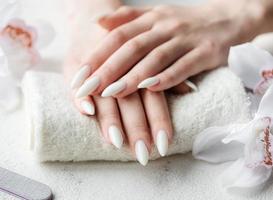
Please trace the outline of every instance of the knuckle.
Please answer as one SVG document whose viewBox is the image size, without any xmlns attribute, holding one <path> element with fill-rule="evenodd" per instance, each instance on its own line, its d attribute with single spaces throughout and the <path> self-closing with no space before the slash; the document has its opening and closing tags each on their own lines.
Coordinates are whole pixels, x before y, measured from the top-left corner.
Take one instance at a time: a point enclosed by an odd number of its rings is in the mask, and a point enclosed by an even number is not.
<svg viewBox="0 0 273 200">
<path fill-rule="evenodd" d="M 217 43 L 215 41 L 211 40 L 205 40 L 204 43 L 204 48 L 199 52 L 203 54 L 209 55 L 214 52 L 217 48 Z"/>
<path fill-rule="evenodd" d="M 120 29 L 117 29 L 113 31 L 110 36 L 111 40 L 115 43 L 120 45 L 124 43 L 127 39 L 127 36 L 125 32 Z"/>
<path fill-rule="evenodd" d="M 171 19 L 173 20 L 170 20 L 167 30 L 170 32 L 177 32 L 178 30 L 182 30 L 182 28 L 184 32 L 185 31 L 189 28 L 189 24 L 176 19 Z"/>
<path fill-rule="evenodd" d="M 135 39 L 136 40 L 132 40 L 127 43 L 127 47 L 129 50 L 130 51 L 134 54 L 138 54 L 141 53 L 144 47 L 144 44 L 143 46 L 142 42 L 139 41 Z"/>
<path fill-rule="evenodd" d="M 137 122 L 139 123 L 134 123 L 132 126 L 132 132 L 138 134 L 140 132 L 149 134 L 148 133 L 148 128 L 146 124 L 145 123 Z"/>
<path fill-rule="evenodd" d="M 169 56 L 165 51 L 158 49 L 155 51 L 154 50 L 153 56 L 158 63 L 165 63 Z"/>
<path fill-rule="evenodd" d="M 103 121 L 106 122 L 104 121 L 108 121 L 115 122 L 118 118 L 118 117 L 117 113 L 111 112 L 106 112 L 102 113 L 98 113 L 98 118 Z"/>
</svg>

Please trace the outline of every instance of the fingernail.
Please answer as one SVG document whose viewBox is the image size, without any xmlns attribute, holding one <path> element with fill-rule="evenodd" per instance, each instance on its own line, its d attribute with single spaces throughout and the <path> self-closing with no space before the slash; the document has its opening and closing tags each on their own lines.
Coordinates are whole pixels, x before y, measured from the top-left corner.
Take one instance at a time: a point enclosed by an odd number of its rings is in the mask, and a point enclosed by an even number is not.
<svg viewBox="0 0 273 200">
<path fill-rule="evenodd" d="M 157 148 L 159 153 L 162 157 L 166 155 L 168 150 L 168 138 L 167 134 L 164 130 L 160 130 L 157 135 L 156 142 Z"/>
<path fill-rule="evenodd" d="M 122 147 L 123 143 L 123 138 L 121 132 L 119 128 L 113 125 L 109 127 L 108 131 L 109 137 L 113 145 L 119 149 Z"/>
<path fill-rule="evenodd" d="M 97 77 L 95 76 L 90 79 L 85 81 L 84 83 L 79 89 L 76 94 L 76 97 L 79 98 L 86 96 L 93 92 L 99 85 L 100 83 L 100 79 Z"/>
<path fill-rule="evenodd" d="M 125 81 L 121 80 L 116 82 L 115 82 L 110 85 L 102 92 L 101 96 L 103 97 L 107 97 L 112 96 L 119 93 L 120 92 L 126 88 L 126 84 Z"/>
<path fill-rule="evenodd" d="M 84 112 L 89 115 L 94 115 L 95 113 L 95 109 L 93 104 L 88 101 L 85 100 L 81 102 L 81 106 Z"/>
<path fill-rule="evenodd" d="M 192 82 L 188 80 L 185 80 L 184 83 L 188 86 L 194 91 L 198 91 L 198 89 L 196 85 Z"/>
<path fill-rule="evenodd" d="M 146 88 L 152 86 L 153 86 L 159 83 L 159 78 L 155 77 L 151 77 L 149 78 L 148 78 L 142 81 L 138 86 L 138 88 Z"/>
<path fill-rule="evenodd" d="M 90 74 L 89 75 L 90 71 L 90 66 L 86 65 L 84 66 L 76 73 L 71 82 L 71 89 L 74 89 L 80 87 L 83 83 L 88 77 Z"/>
<path fill-rule="evenodd" d="M 143 166 L 147 165 L 149 157 L 149 153 L 147 148 L 144 142 L 145 141 L 139 140 L 138 140 L 135 145 L 135 149 L 136 157 L 140 164 L 144 165 Z"/>
</svg>

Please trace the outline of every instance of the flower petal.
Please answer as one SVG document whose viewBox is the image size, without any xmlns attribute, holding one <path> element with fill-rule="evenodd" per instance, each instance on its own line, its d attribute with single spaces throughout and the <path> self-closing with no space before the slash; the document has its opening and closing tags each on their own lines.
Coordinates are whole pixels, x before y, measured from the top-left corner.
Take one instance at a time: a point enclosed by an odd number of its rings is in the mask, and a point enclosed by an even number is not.
<svg viewBox="0 0 273 200">
<path fill-rule="evenodd" d="M 20 15 L 22 7 L 21 6 L 20 1 L 16 0 L 0 0 L 0 29 L 4 27 L 8 22 L 11 19 L 15 17 L 19 17 L 17 16 Z"/>
<path fill-rule="evenodd" d="M 244 150 L 243 149 L 243 144 L 236 141 L 233 141 L 227 144 L 222 143 L 222 139 L 226 137 L 231 131 L 236 125 L 229 125 L 231 126 L 221 127 L 213 127 L 206 129 L 202 132 L 198 134 L 194 141 L 193 146 L 192 152 L 194 157 L 197 159 L 203 160 L 214 163 L 224 162 L 227 161 L 234 160 L 242 156 Z"/>
<path fill-rule="evenodd" d="M 230 134 L 229 134 L 224 138 L 223 138 L 222 142 L 225 144 L 227 144 L 233 141 L 236 141 L 241 143 L 244 144 L 248 143 L 249 139 L 250 141 L 251 135 L 253 124 L 254 122 L 252 121 L 246 124 L 242 124 L 237 126 L 234 126 L 232 130 L 230 130 Z"/>
<path fill-rule="evenodd" d="M 251 88 L 249 89 L 254 89 L 255 87 L 261 79 L 260 73 L 263 68 L 266 68 L 271 67 L 272 69 L 273 63 L 273 59 L 272 55 L 268 52 L 259 48 L 254 45 L 250 43 L 246 43 L 246 44 L 236 46 L 231 48 L 230 51 L 228 60 L 228 64 L 232 71 L 240 77 L 244 83 L 246 87 Z"/>
<path fill-rule="evenodd" d="M 8 63 L 8 59 L 2 48 L 0 46 L 0 77 L 3 76 L 7 76 L 9 74 Z"/>
<path fill-rule="evenodd" d="M 224 172 L 222 175 L 222 180 L 223 186 L 227 189 L 239 189 L 254 188 L 259 186 L 266 182 L 269 178 L 271 174 L 272 170 L 267 168 L 264 166 L 260 166 L 253 168 L 247 167 L 243 158 L 239 159 L 235 162 L 226 170 Z"/>
<path fill-rule="evenodd" d="M 31 23 L 36 29 L 38 35 L 37 42 L 35 46 L 36 48 L 41 49 L 39 48 L 44 48 L 50 44 L 53 40 L 55 36 L 55 31 L 52 25 L 49 23 L 43 20 L 37 20 Z"/>
<path fill-rule="evenodd" d="M 264 95 L 261 101 L 257 112 L 256 117 L 269 117 L 273 119 L 273 103 L 272 105 L 273 99 L 273 85 L 271 85 Z"/>
</svg>

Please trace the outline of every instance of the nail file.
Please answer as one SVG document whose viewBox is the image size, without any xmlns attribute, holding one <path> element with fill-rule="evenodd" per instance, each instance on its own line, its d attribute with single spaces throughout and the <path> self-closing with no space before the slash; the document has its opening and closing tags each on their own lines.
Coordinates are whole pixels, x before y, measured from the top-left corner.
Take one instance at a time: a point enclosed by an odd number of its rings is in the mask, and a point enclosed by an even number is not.
<svg viewBox="0 0 273 200">
<path fill-rule="evenodd" d="M 52 200 L 53 195 L 52 194 L 51 189 L 46 185 L 23 176 L 0 167 L 0 189 L 4 192 L 8 193 L 21 199 L 28 200 Z"/>
</svg>

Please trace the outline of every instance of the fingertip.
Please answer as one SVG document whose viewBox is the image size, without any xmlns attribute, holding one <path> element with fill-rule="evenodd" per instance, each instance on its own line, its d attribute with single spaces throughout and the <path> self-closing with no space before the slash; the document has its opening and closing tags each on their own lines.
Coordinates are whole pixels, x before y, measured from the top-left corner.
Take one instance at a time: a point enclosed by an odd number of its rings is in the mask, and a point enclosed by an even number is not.
<svg viewBox="0 0 273 200">
<path fill-rule="evenodd" d="M 86 115 L 91 116 L 95 115 L 95 108 L 94 104 L 90 98 L 88 97 L 81 99 L 74 98 L 74 103 L 76 107 L 79 111 L 82 114 Z"/>
<path fill-rule="evenodd" d="M 93 104 L 92 102 L 91 104 L 91 102 L 87 100 L 82 100 L 80 104 L 81 108 L 86 115 L 91 115 L 91 116 L 95 114 L 95 108 Z"/>
</svg>

